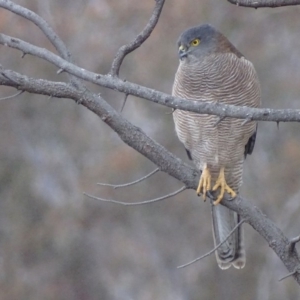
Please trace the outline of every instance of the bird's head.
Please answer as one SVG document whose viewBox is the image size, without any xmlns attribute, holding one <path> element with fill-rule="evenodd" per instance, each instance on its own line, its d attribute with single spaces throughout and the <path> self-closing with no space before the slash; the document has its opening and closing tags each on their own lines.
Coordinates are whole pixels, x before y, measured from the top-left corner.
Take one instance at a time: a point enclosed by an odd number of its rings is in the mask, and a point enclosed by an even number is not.
<svg viewBox="0 0 300 300">
<path fill-rule="evenodd" d="M 232 52 L 239 56 L 243 56 L 235 48 L 227 39 L 227 38 L 220 33 L 215 28 L 208 24 L 204 24 L 196 27 L 191 28 L 182 33 L 178 40 L 178 51 L 180 60 L 187 60 L 191 61 L 198 60 L 212 53 L 225 52 Z"/>
</svg>

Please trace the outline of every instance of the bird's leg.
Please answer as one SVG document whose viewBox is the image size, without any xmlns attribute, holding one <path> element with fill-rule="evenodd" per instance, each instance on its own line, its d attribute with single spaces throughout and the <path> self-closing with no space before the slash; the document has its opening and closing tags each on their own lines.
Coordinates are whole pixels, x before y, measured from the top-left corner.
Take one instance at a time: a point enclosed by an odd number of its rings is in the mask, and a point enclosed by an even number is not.
<svg viewBox="0 0 300 300">
<path fill-rule="evenodd" d="M 219 204 L 224 196 L 225 191 L 230 194 L 232 198 L 235 198 L 236 196 L 236 192 L 235 192 L 228 186 L 226 182 L 225 177 L 224 167 L 223 166 L 220 170 L 218 178 L 212 190 L 215 191 L 216 191 L 220 186 L 221 190 L 218 197 L 213 203 L 215 205 Z"/>
<path fill-rule="evenodd" d="M 200 194 L 202 189 L 203 199 L 205 202 L 206 198 L 206 192 L 210 190 L 211 188 L 211 175 L 209 170 L 206 163 L 205 165 L 204 163 L 204 168 L 203 168 L 201 176 L 199 182 L 198 187 L 196 192 L 199 197 Z"/>
</svg>

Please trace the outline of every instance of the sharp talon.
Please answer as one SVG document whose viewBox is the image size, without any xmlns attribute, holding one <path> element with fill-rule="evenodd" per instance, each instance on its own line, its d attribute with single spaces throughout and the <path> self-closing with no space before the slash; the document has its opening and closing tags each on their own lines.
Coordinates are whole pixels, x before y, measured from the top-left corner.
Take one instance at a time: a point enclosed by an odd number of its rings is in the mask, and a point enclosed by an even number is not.
<svg viewBox="0 0 300 300">
<path fill-rule="evenodd" d="M 223 166 L 220 170 L 220 172 L 217 180 L 212 190 L 215 191 L 220 187 L 221 189 L 218 197 L 213 203 L 214 205 L 218 205 L 224 197 L 225 191 L 233 198 L 237 197 L 236 196 L 236 192 L 231 189 L 227 184 L 225 178 L 224 168 Z"/>
<path fill-rule="evenodd" d="M 198 197 L 202 192 L 203 196 L 203 200 L 206 201 L 206 192 L 210 190 L 211 188 L 211 175 L 209 170 L 207 166 L 207 164 L 205 164 L 200 178 L 196 193 L 197 193 Z"/>
<path fill-rule="evenodd" d="M 212 190 L 208 190 L 210 191 L 207 191 L 207 194 L 208 198 L 213 199 L 215 198 L 212 192 Z"/>
<path fill-rule="evenodd" d="M 213 203 L 213 205 L 218 205 L 221 201 L 223 198 L 223 196 L 220 197 L 220 195 L 217 199 L 217 201 L 216 199 Z"/>
</svg>

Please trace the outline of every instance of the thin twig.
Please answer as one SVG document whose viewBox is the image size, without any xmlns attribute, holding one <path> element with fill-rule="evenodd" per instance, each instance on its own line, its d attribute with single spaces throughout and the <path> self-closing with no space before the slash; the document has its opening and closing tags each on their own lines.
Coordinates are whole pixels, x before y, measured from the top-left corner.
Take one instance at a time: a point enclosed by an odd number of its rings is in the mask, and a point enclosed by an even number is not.
<svg viewBox="0 0 300 300">
<path fill-rule="evenodd" d="M 1 98 L 0 97 L 0 101 L 3 100 L 11 99 L 20 95 L 25 92 L 22 90 L 13 95 Z"/>
<path fill-rule="evenodd" d="M 296 267 L 294 271 L 289 273 L 278 280 L 279 282 L 285 279 L 294 275 L 298 272 L 299 272 L 299 267 L 300 266 Z"/>
<path fill-rule="evenodd" d="M 296 237 L 291 239 L 290 242 L 291 244 L 295 244 L 299 242 L 300 242 L 300 236 L 298 236 Z"/>
<path fill-rule="evenodd" d="M 173 113 L 175 110 L 173 107 L 170 112 L 167 112 L 164 114 L 169 115 L 173 114 Z"/>
<path fill-rule="evenodd" d="M 251 118 L 246 118 L 246 120 L 245 118 L 241 124 L 241 126 L 242 126 L 252 121 Z"/>
<path fill-rule="evenodd" d="M 125 96 L 121 107 L 120 112 L 122 112 L 125 106 L 128 96 L 128 94 L 125 94 Z"/>
<path fill-rule="evenodd" d="M 208 256 L 214 253 L 222 244 L 226 242 L 229 237 L 234 233 L 237 228 L 245 222 L 245 221 L 243 218 L 232 230 L 225 239 L 221 242 L 215 247 L 212 250 L 205 254 L 185 264 L 181 265 L 177 267 L 178 269 L 186 267 Z"/>
<path fill-rule="evenodd" d="M 298 237 L 295 237 L 291 239 L 290 238 L 289 249 L 287 250 L 291 251 L 294 251 L 295 247 L 295 246 L 299 241 L 300 243 L 300 236 L 296 236 Z"/>
<path fill-rule="evenodd" d="M 148 178 L 156 173 L 161 170 L 158 168 L 148 174 L 144 176 L 143 177 L 131 182 L 123 184 L 116 184 L 118 185 L 113 184 L 101 183 L 97 183 L 97 185 L 104 186 L 106 186 L 111 187 L 115 189 L 125 187 L 131 186 L 140 182 Z"/>
<path fill-rule="evenodd" d="M 187 188 L 185 185 L 178 190 L 167 195 L 157 198 L 144 201 L 140 202 L 124 202 L 110 199 L 106 199 L 98 197 L 85 193 L 83 194 L 86 196 L 92 199 L 97 200 L 104 202 L 108 202 L 122 205 L 127 206 L 131 206 L 148 204 L 161 201 L 174 196 L 178 194 L 187 189 Z"/>
<path fill-rule="evenodd" d="M 271 8 L 286 6 L 290 6 L 299 5 L 300 3 L 300 1 L 298 0 L 227 0 L 231 3 L 238 6 L 249 7 L 254 8 L 273 7 Z"/>
<path fill-rule="evenodd" d="M 227 117 L 225 116 L 219 116 L 216 122 L 215 123 L 214 125 L 213 123 L 213 127 L 215 127 L 222 121 Z"/>
<path fill-rule="evenodd" d="M 119 76 L 119 71 L 122 63 L 126 55 L 130 53 L 142 45 L 150 35 L 155 27 L 159 19 L 165 0 L 156 0 L 156 4 L 150 19 L 149 20 L 149 21 L 145 27 L 139 35 L 137 35 L 135 39 L 131 42 L 126 45 L 123 45 L 118 51 L 116 56 L 113 61 L 110 73 L 113 76 Z"/>
</svg>

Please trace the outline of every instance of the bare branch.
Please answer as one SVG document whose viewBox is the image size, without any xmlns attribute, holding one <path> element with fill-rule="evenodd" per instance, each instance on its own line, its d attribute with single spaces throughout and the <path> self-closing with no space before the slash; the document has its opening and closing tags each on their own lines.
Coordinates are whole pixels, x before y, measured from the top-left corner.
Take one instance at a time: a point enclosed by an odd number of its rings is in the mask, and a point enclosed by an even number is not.
<svg viewBox="0 0 300 300">
<path fill-rule="evenodd" d="M 148 88 L 127 81 L 125 82 L 119 78 L 106 75 L 97 74 L 86 70 L 66 61 L 58 56 L 47 50 L 30 44 L 19 39 L 2 34 L 0 34 L 0 44 L 24 51 L 30 54 L 46 60 L 63 69 L 73 75 L 85 80 L 107 88 L 146 99 L 159 104 L 176 109 L 179 108 L 183 110 L 195 112 L 203 114 L 209 114 L 228 117 L 261 121 L 288 122 L 300 122 L 300 109 L 284 109 L 254 108 L 206 102 L 182 99 Z"/>
<path fill-rule="evenodd" d="M 0 98 L 0 101 L 3 100 L 11 99 L 16 97 L 22 94 L 23 92 L 24 94 L 24 91 L 21 91 L 17 92 L 17 93 L 10 96 Z"/>
<path fill-rule="evenodd" d="M 90 195 L 86 193 L 84 193 L 84 195 L 92 199 L 97 200 L 104 202 L 108 202 L 122 205 L 127 206 L 131 206 L 148 204 L 158 202 L 164 200 L 168 198 L 173 197 L 178 194 L 187 189 L 187 188 L 185 185 L 178 190 L 169 194 L 157 198 L 144 201 L 140 202 L 125 202 L 114 200 L 101 198 Z"/>
<path fill-rule="evenodd" d="M 214 127 L 215 127 L 227 117 L 223 116 L 219 116 L 218 120 L 217 120 L 213 126 Z"/>
<path fill-rule="evenodd" d="M 300 236 L 298 236 L 296 237 L 291 239 L 290 242 L 290 243 L 295 245 L 296 243 L 300 242 Z"/>
<path fill-rule="evenodd" d="M 249 7 L 257 9 L 258 8 L 269 7 L 276 8 L 274 7 L 290 6 L 299 5 L 300 3 L 300 1 L 298 0 L 227 0 L 231 3 L 238 6 Z"/>
<path fill-rule="evenodd" d="M 289 272 L 293 272 L 300 264 L 299 256 L 296 249 L 290 253 L 289 248 L 290 241 L 276 225 L 269 219 L 265 215 L 258 207 L 254 206 L 249 202 L 239 196 L 232 200 L 231 201 L 229 195 L 225 195 L 221 203 L 227 207 L 235 211 L 248 223 L 267 241 L 269 245 L 285 265 Z M 300 285 L 300 273 L 296 273 L 292 275 Z"/>
<path fill-rule="evenodd" d="M 150 19 L 146 26 L 139 35 L 137 35 L 135 39 L 127 45 L 123 45 L 118 51 L 116 56 L 112 64 L 111 70 L 110 73 L 112 76 L 119 76 L 119 71 L 122 63 L 126 55 L 133 51 L 142 45 L 150 35 L 155 27 L 159 19 L 165 0 L 155 0 L 156 4 Z"/>
<path fill-rule="evenodd" d="M 178 158 L 148 136 L 139 128 L 133 125 L 129 122 L 119 113 L 115 110 L 99 95 L 94 94 L 86 90 L 80 93 L 73 85 L 61 82 L 53 82 L 41 79 L 36 79 L 25 76 L 11 70 L 0 69 L 0 85 L 12 86 L 20 90 L 25 90 L 30 93 L 45 95 L 61 98 L 67 98 L 72 99 L 77 102 L 81 100 L 82 104 L 97 115 L 118 134 L 122 141 L 143 155 L 159 167 L 162 172 L 166 172 L 170 175 L 184 183 L 189 188 L 195 187 L 199 179 L 199 171 L 184 163 Z"/>
<path fill-rule="evenodd" d="M 248 123 L 252 121 L 251 120 L 250 118 L 246 118 L 246 120 L 245 118 L 241 124 L 241 126 L 243 126 Z"/>
<path fill-rule="evenodd" d="M 97 183 L 97 185 L 103 186 L 114 187 L 112 188 L 117 189 L 119 188 L 131 186 L 140 182 L 150 177 L 159 171 L 161 170 L 158 168 L 148 174 L 134 181 L 128 183 L 122 184 L 116 184 L 118 185 L 103 183 Z"/>
<path fill-rule="evenodd" d="M 185 264 L 181 265 L 177 267 L 178 269 L 186 267 L 206 257 L 211 255 L 212 254 L 224 243 L 228 240 L 228 239 L 237 229 L 239 227 L 246 221 L 242 219 L 232 230 L 222 242 L 221 242 L 210 251 L 203 255 Z"/>
<path fill-rule="evenodd" d="M 297 237 L 290 239 L 290 243 L 289 246 L 288 251 L 293 252 L 295 249 L 296 244 L 299 242 L 300 242 L 300 236 L 297 236 Z"/>
<path fill-rule="evenodd" d="M 298 272 L 299 272 L 299 267 L 296 267 L 295 270 L 289 273 L 278 280 L 279 282 L 285 279 L 294 275 Z"/>
<path fill-rule="evenodd" d="M 127 101 L 128 95 L 129 94 L 125 94 L 125 96 L 121 107 L 120 112 L 123 112 L 123 110 Z"/>
</svg>

